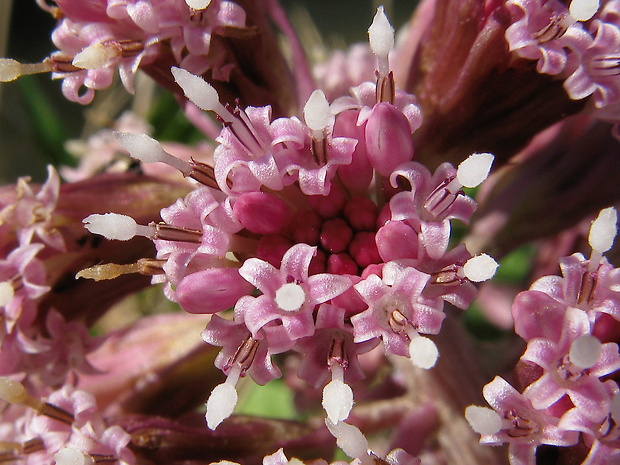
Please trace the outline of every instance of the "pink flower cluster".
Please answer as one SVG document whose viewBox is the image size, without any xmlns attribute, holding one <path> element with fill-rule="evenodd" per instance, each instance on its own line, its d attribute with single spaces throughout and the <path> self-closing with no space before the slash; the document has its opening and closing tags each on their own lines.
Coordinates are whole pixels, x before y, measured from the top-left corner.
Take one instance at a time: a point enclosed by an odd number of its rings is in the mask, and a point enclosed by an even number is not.
<svg viewBox="0 0 620 465">
<path fill-rule="evenodd" d="M 564 87 L 572 100 L 581 100 L 592 95 L 594 114 L 606 121 L 618 122 L 618 110 L 620 103 L 620 73 L 618 62 L 620 51 L 620 4 L 614 0 L 595 2 L 584 0 L 573 0 L 568 7 L 562 2 L 554 0 L 508 0 L 507 6 L 512 15 L 513 24 L 505 31 L 510 50 L 521 57 L 537 61 L 537 70 L 541 73 L 556 75 L 565 80 Z"/>
<path fill-rule="evenodd" d="M 118 133 L 118 141 L 136 158 L 146 162 L 165 162 L 199 183 L 192 192 L 161 212 L 164 222 L 141 225 L 121 214 L 92 215 L 84 220 L 88 229 L 112 239 L 126 240 L 138 234 L 154 240 L 162 270 L 154 282 L 166 282 L 166 295 L 191 313 L 219 313 L 233 308 L 233 320 L 214 315 L 202 334 L 205 341 L 223 348 L 215 363 L 229 378 L 214 390 L 207 404 L 207 424 L 213 429 L 232 413 L 237 397 L 234 386 L 248 372 L 260 385 L 282 375 L 270 356 L 291 350 L 306 354 L 298 375 L 323 392 L 323 404 L 336 437 L 350 427 L 340 425 L 347 417 L 353 401 L 349 385 L 364 376 L 357 357 L 383 342 L 386 353 L 409 357 L 414 365 L 427 369 L 434 366 L 438 353 L 434 342 L 420 334 L 438 334 L 444 317 L 444 301 L 466 309 L 477 291 L 474 284 L 493 276 L 497 264 L 485 254 L 474 258 L 463 245 L 449 250 L 452 218 L 467 224 L 477 205 L 461 188 L 478 186 L 487 176 L 494 158 L 489 154 L 473 154 L 456 168 L 445 162 L 433 173 L 413 159 L 412 133 L 421 125 L 421 115 L 413 96 L 401 91 L 386 93 L 370 81 L 352 89 L 352 96 L 338 99 L 330 105 L 322 91 L 314 91 L 304 107 L 305 123 L 296 117 L 271 118 L 269 107 L 230 110 L 219 102 L 218 95 L 207 82 L 181 68 L 171 70 L 186 96 L 200 108 L 215 112 L 224 123 L 214 154 L 213 168 L 195 161 L 185 162 L 167 153 L 156 141 L 142 134 Z M 391 74 L 382 85 L 390 89 Z"/>
<path fill-rule="evenodd" d="M 615 342 L 620 314 L 620 269 L 613 268 L 601 254 L 610 247 L 616 232 L 616 212 L 610 208 L 603 211 L 592 227 L 590 237 L 593 253 L 589 260 L 579 253 L 559 259 L 562 276 L 544 276 L 533 283 L 529 289 L 517 295 L 512 308 L 516 333 L 528 343 L 514 374 L 523 390 L 519 392 L 499 376 L 483 388 L 484 397 L 498 415 L 475 406 L 469 407 L 466 413 L 473 427 L 482 434 L 481 443 L 495 445 L 505 443 L 510 444 L 509 455 L 511 465 L 534 465 L 536 458 L 536 448 L 541 445 L 568 447 L 583 444 L 589 452 L 582 454 L 583 465 L 615 463 L 620 455 L 620 396 L 617 383 L 612 376 L 620 367 L 620 352 Z M 613 219 L 605 227 L 604 247 L 600 248 L 596 240 L 601 221 L 606 216 Z M 582 452 L 571 452 L 578 456 Z"/>
<path fill-rule="evenodd" d="M 112 83 L 116 68 L 123 84 L 129 92 L 133 92 L 135 75 L 139 67 L 148 65 L 160 57 L 162 44 L 170 48 L 175 63 L 199 75 L 211 69 L 217 79 L 227 80 L 232 64 L 224 65 L 224 57 L 210 46 L 212 35 L 223 32 L 225 28 L 245 28 L 245 11 L 233 1 L 213 0 L 207 9 L 195 9 L 183 0 L 168 1 L 150 0 L 127 1 L 103 0 L 78 4 L 61 0 L 56 2 L 62 13 L 62 19 L 51 37 L 59 50 L 49 57 L 54 78 L 63 79 L 62 90 L 67 99 L 84 104 L 91 103 L 95 90 L 108 88 Z"/>
</svg>

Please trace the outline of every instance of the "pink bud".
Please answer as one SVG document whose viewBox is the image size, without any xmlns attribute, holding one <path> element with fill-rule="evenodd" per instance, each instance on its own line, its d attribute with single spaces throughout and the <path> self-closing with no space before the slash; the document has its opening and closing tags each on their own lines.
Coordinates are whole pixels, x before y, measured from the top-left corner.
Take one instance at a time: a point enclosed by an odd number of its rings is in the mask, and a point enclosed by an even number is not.
<svg viewBox="0 0 620 465">
<path fill-rule="evenodd" d="M 350 110 L 337 115 L 333 130 L 333 137 L 345 137 L 357 140 L 358 142 L 352 155 L 352 160 L 350 164 L 344 165 L 338 167 L 338 174 L 341 180 L 346 187 L 355 192 L 365 192 L 371 183 L 373 175 L 373 170 L 366 152 L 366 144 L 364 138 L 364 128 L 357 126 L 358 111 Z"/>
<path fill-rule="evenodd" d="M 291 223 L 293 237 L 296 243 L 305 243 L 311 245 L 319 245 L 320 232 L 322 221 L 320 216 L 312 210 L 300 210 L 295 215 Z"/>
<path fill-rule="evenodd" d="M 182 279 L 177 288 L 175 296 L 178 302 L 185 311 L 199 314 L 220 312 L 232 307 L 240 297 L 251 293 L 254 287 L 239 275 L 237 268 L 211 268 L 191 274 Z"/>
<path fill-rule="evenodd" d="M 385 262 L 405 258 L 416 259 L 418 256 L 418 235 L 411 227 L 404 223 L 399 221 L 390 221 L 376 232 L 376 242 L 379 253 Z"/>
<path fill-rule="evenodd" d="M 272 234 L 280 232 L 288 226 L 290 219 L 290 212 L 286 204 L 281 200 L 273 195 L 262 192 L 248 192 L 240 195 L 233 207 L 234 213 L 239 221 L 250 231 L 259 234 Z"/>
<path fill-rule="evenodd" d="M 344 219 L 340 218 L 335 218 L 325 222 L 321 230 L 320 241 L 324 249 L 332 253 L 339 253 L 346 250 L 353 236 L 353 232 Z"/>
<path fill-rule="evenodd" d="M 341 188 L 336 185 L 332 185 L 330 192 L 327 196 L 318 195 L 310 196 L 309 201 L 311 208 L 324 219 L 335 218 L 342 212 L 346 202 L 346 198 Z"/>
<path fill-rule="evenodd" d="M 378 216 L 378 209 L 375 203 L 368 197 L 353 197 L 345 206 L 344 215 L 350 226 L 357 231 L 374 231 L 375 229 Z"/>
<path fill-rule="evenodd" d="M 364 267 L 374 263 L 381 263 L 381 259 L 375 242 L 375 233 L 363 231 L 356 233 L 349 247 L 349 252 L 359 266 Z"/>
<path fill-rule="evenodd" d="M 410 126 L 406 117 L 395 107 L 388 103 L 383 102 L 375 105 L 366 125 L 365 139 L 368 158 L 375 169 L 383 176 L 389 176 L 397 166 L 412 159 L 413 155 L 413 145 Z"/>
<path fill-rule="evenodd" d="M 334 274 L 349 274 L 356 275 L 358 270 L 358 266 L 353 259 L 348 253 L 341 253 L 337 254 L 333 254 L 329 256 L 327 267 L 327 272 Z"/>
<path fill-rule="evenodd" d="M 274 266 L 279 268 L 283 257 L 286 251 L 294 245 L 293 241 L 286 237 L 281 235 L 265 235 L 259 240 L 259 244 L 257 250 L 257 257 L 269 263 Z"/>
</svg>

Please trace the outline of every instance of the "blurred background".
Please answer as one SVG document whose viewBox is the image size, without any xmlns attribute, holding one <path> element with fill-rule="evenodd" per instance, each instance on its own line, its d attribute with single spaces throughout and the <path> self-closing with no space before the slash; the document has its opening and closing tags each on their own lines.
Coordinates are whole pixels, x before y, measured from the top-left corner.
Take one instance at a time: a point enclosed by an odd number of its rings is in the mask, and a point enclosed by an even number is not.
<svg viewBox="0 0 620 465">
<path fill-rule="evenodd" d="M 65 150 L 65 140 L 86 136 L 100 128 L 110 125 L 119 114 L 130 105 L 131 96 L 120 86 L 97 92 L 93 105 L 83 106 L 66 100 L 62 95 L 59 81 L 51 81 L 49 74 L 23 77 L 13 82 L 0 84 L 0 184 L 14 182 L 17 176 L 29 175 L 37 182 L 46 178 L 45 164 L 71 164 L 72 157 Z M 344 48 L 351 43 L 367 41 L 367 29 L 378 5 L 383 4 L 394 26 L 398 29 L 409 19 L 417 1 L 329 0 L 281 0 L 295 26 L 304 30 L 304 39 L 314 41 L 319 51 L 327 49 Z M 56 21 L 37 6 L 35 0 L 0 0 L 0 57 L 9 57 L 24 63 L 40 62 L 55 49 L 50 36 Z M 176 102 L 159 95 L 153 90 L 158 101 L 153 105 L 151 101 L 141 103 L 144 114 L 155 127 L 155 135 L 184 135 L 183 128 L 160 128 L 158 124 L 169 124 L 170 120 L 178 121 L 183 118 L 157 118 L 164 112 L 176 112 Z M 142 86 L 150 87 L 149 78 L 143 77 Z"/>
</svg>

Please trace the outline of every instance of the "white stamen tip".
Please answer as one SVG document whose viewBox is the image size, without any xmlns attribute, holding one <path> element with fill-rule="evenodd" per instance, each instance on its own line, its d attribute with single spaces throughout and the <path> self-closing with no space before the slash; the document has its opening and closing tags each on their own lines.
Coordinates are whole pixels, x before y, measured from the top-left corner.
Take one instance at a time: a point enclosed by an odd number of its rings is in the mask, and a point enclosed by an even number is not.
<svg viewBox="0 0 620 465">
<path fill-rule="evenodd" d="M 212 0 L 185 0 L 186 4 L 191 8 L 195 10 L 201 10 L 205 9 L 210 5 L 211 1 Z"/>
<path fill-rule="evenodd" d="M 471 405 L 465 409 L 465 417 L 474 431 L 479 434 L 485 435 L 494 434 L 500 431 L 502 427 L 502 418 L 493 410 L 486 407 Z"/>
<path fill-rule="evenodd" d="M 475 256 L 469 259 L 463 266 L 463 272 L 468 279 L 473 282 L 482 282 L 491 279 L 494 275 L 499 265 L 493 258 L 486 254 L 480 254 L 482 255 Z"/>
<path fill-rule="evenodd" d="M 368 443 L 365 437 L 357 427 L 348 424 L 344 422 L 339 422 L 334 424 L 327 419 L 325 421 L 327 427 L 330 432 L 337 440 L 337 446 L 348 456 L 352 458 L 362 458 L 368 455 Z"/>
<path fill-rule="evenodd" d="M 206 404 L 206 416 L 207 426 L 214 431 L 221 422 L 232 414 L 238 399 L 237 393 L 234 386 L 229 383 L 222 383 L 214 388 Z"/>
<path fill-rule="evenodd" d="M 295 283 L 286 283 L 276 291 L 275 301 L 279 308 L 286 311 L 298 311 L 306 300 L 306 295 L 302 287 Z"/>
<path fill-rule="evenodd" d="M 0 307 L 7 305 L 11 301 L 14 296 L 14 288 L 9 282 L 5 281 L 0 283 Z"/>
<path fill-rule="evenodd" d="M 132 157 L 146 163 L 165 162 L 170 155 L 164 151 L 159 142 L 145 134 L 125 132 L 115 132 L 115 136 L 120 145 L 129 152 Z"/>
<path fill-rule="evenodd" d="M 600 6 L 600 0 L 573 0 L 570 5 L 569 10 L 570 15 L 577 21 L 587 21 L 593 17 L 597 12 Z"/>
<path fill-rule="evenodd" d="M 581 369 L 591 368 L 599 359 L 602 351 L 602 344 L 596 337 L 586 334 L 581 336 L 572 343 L 569 352 L 570 362 L 574 365 Z"/>
<path fill-rule="evenodd" d="M 105 45 L 101 43 L 96 43 L 87 47 L 73 57 L 72 64 L 75 66 L 82 69 L 94 69 L 101 68 L 108 64 L 112 59 L 120 55 L 120 49 L 111 45 Z"/>
<path fill-rule="evenodd" d="M 612 207 L 601 210 L 598 216 L 593 222 L 591 226 L 588 239 L 589 243 L 593 250 L 601 254 L 609 250 L 613 245 L 617 232 L 617 211 Z"/>
<path fill-rule="evenodd" d="M 370 46 L 374 54 L 380 57 L 386 57 L 394 47 L 394 39 L 395 31 L 384 12 L 383 6 L 379 6 L 372 23 L 368 30 Z"/>
<path fill-rule="evenodd" d="M 175 80 L 183 90 L 186 97 L 204 111 L 214 111 L 220 107 L 219 96 L 216 90 L 208 83 L 199 77 L 182 68 L 172 67 L 171 70 Z"/>
<path fill-rule="evenodd" d="M 0 82 L 8 82 L 12 81 L 16 79 L 22 75 L 22 64 L 15 60 L 6 58 L 2 58 L 0 61 Z"/>
<path fill-rule="evenodd" d="M 9 403 L 21 403 L 27 395 L 24 386 L 20 383 L 6 377 L 0 377 L 0 399 L 1 399 Z"/>
<path fill-rule="evenodd" d="M 305 120 L 308 127 L 315 131 L 323 130 L 329 123 L 330 116 L 329 111 L 329 104 L 322 90 L 315 90 L 311 95 L 306 104 L 303 111 Z"/>
<path fill-rule="evenodd" d="M 434 342 L 430 339 L 425 337 L 419 336 L 412 339 L 409 346 L 410 361 L 416 366 L 425 369 L 430 369 L 436 364 L 439 354 L 438 349 Z"/>
<path fill-rule="evenodd" d="M 93 214 L 87 217 L 83 221 L 85 228 L 92 233 L 102 235 L 108 239 L 125 241 L 134 237 L 137 232 L 137 224 L 134 219 L 128 216 L 114 213 L 107 213 L 105 214 Z"/>
<path fill-rule="evenodd" d="M 350 387 L 342 381 L 336 379 L 327 384 L 323 391 L 323 397 L 322 404 L 330 421 L 335 424 L 341 421 L 346 420 L 353 406 L 353 393 Z"/>
<path fill-rule="evenodd" d="M 465 187 L 473 188 L 479 185 L 487 178 L 494 160 L 494 155 L 487 153 L 475 153 L 459 164 L 457 172 L 457 178 L 460 184 Z"/>
<path fill-rule="evenodd" d="M 54 455 L 54 459 L 57 465 L 90 465 L 95 463 L 92 457 L 86 455 L 80 451 L 76 449 L 68 448 L 64 448 L 59 451 Z"/>
</svg>

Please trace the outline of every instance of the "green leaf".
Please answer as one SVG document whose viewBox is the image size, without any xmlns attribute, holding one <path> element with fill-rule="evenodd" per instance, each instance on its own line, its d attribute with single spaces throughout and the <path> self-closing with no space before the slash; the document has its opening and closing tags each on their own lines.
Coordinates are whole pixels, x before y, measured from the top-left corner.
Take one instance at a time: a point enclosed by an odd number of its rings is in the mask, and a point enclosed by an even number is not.
<svg viewBox="0 0 620 465">
<path fill-rule="evenodd" d="M 66 165 L 75 166 L 75 159 L 64 149 L 64 144 L 67 138 L 67 132 L 61 121 L 57 114 L 56 110 L 51 104 L 42 90 L 35 76 L 24 76 L 17 81 L 18 89 L 24 101 L 40 143 L 44 148 L 47 159 L 46 161 L 54 165 Z"/>
</svg>

